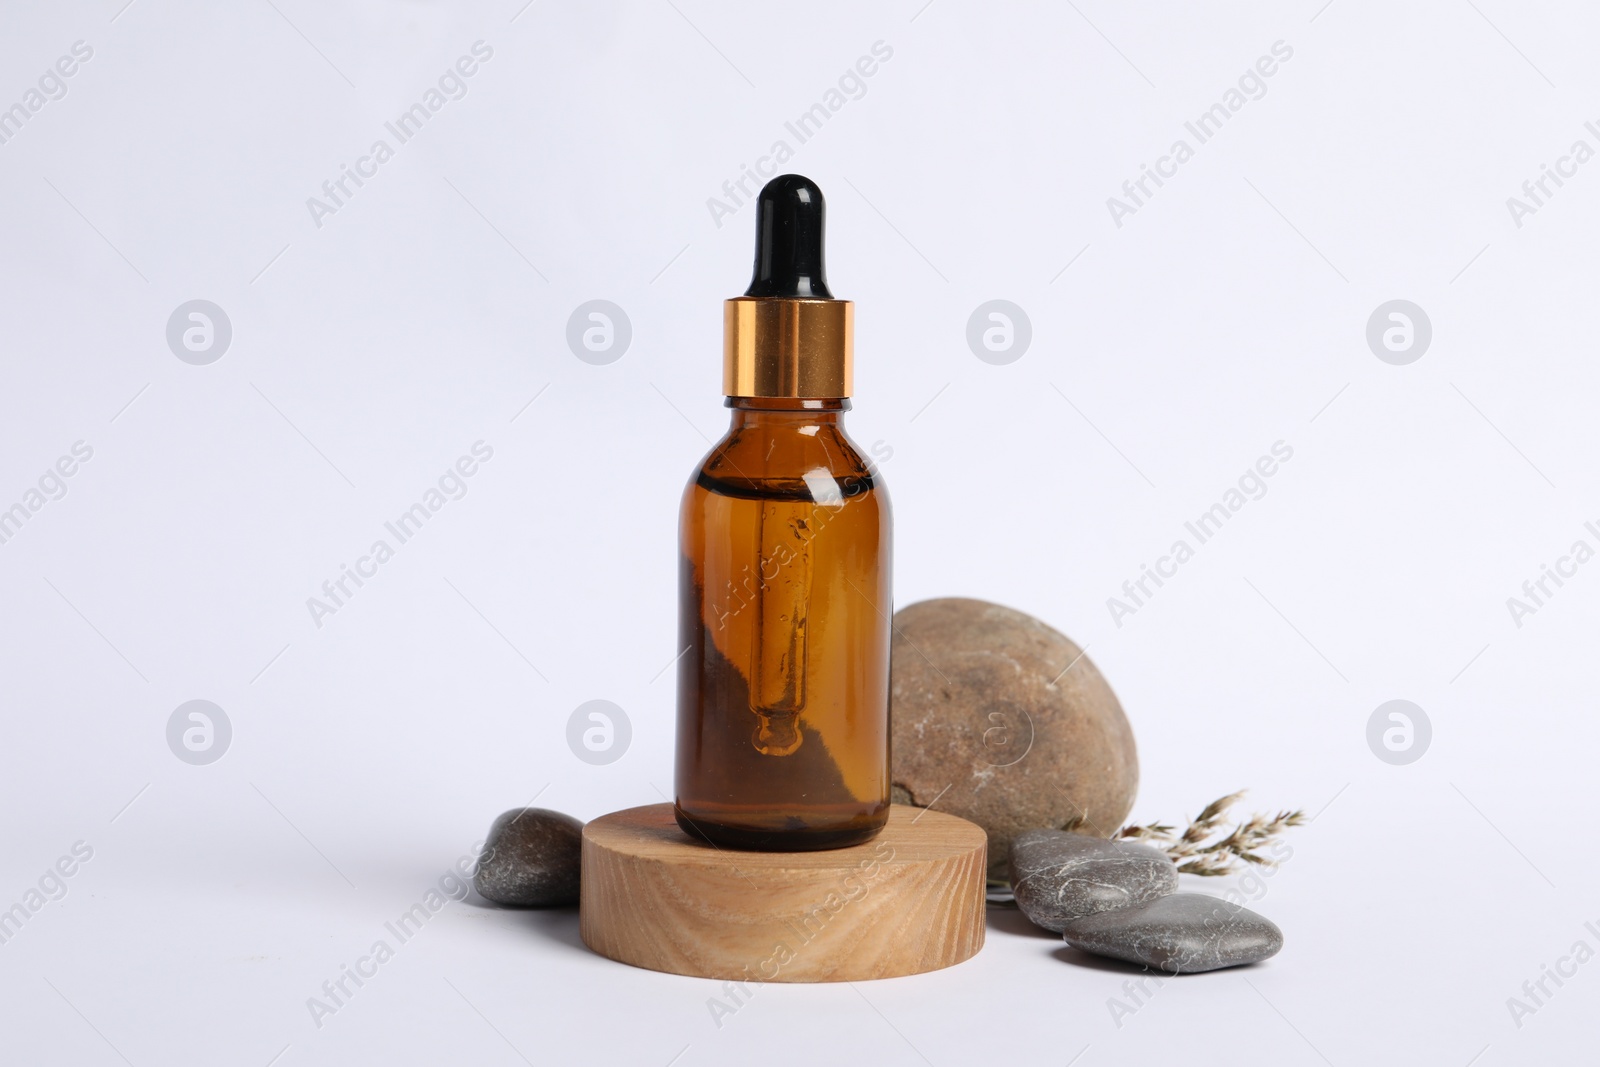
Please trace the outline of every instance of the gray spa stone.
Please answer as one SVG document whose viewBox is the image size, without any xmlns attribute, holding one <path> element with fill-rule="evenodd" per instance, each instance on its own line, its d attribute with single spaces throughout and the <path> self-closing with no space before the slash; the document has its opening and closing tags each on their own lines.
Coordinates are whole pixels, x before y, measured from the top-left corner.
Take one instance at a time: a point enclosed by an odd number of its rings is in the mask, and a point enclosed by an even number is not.
<svg viewBox="0 0 1600 1067">
<path fill-rule="evenodd" d="M 1086 916 L 1067 925 L 1063 932 L 1066 942 L 1083 951 L 1148 966 L 1171 974 L 1200 972 L 1254 963 L 1275 955 L 1282 948 L 1283 936 L 1277 925 L 1250 910 L 1212 896 L 1195 893 L 1180 893 L 1166 896 L 1145 905 Z"/>
<path fill-rule="evenodd" d="M 1038 829 L 1019 834 L 1012 842 L 1010 873 L 1015 903 L 1034 924 L 1059 933 L 1073 920 L 1100 912 L 1144 904 L 1177 890 L 1179 880 L 1175 864 L 1163 853 L 1151 847 L 1056 830 Z"/>
<path fill-rule="evenodd" d="M 474 888 L 486 899 L 503 905 L 541 907 L 575 904 L 579 899 L 582 822 L 560 812 L 537 808 L 509 810 L 496 819 L 485 841 L 473 879 Z"/>
</svg>

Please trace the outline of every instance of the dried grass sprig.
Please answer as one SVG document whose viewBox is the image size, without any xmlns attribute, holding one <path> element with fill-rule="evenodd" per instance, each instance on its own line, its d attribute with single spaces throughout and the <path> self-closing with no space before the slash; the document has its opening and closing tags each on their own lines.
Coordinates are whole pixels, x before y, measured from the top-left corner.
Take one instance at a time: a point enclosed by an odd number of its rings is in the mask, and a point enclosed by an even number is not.
<svg viewBox="0 0 1600 1067">
<path fill-rule="evenodd" d="M 1162 850 L 1177 864 L 1179 872 L 1206 877 L 1222 876 L 1241 872 L 1251 866 L 1276 867 L 1276 861 L 1261 852 L 1276 843 L 1286 830 L 1309 821 L 1301 810 L 1281 811 L 1274 815 L 1255 814 L 1231 827 L 1226 826 L 1228 811 L 1245 796 L 1242 790 L 1217 799 L 1205 807 L 1180 834 L 1173 826 L 1158 823 L 1125 826 L 1114 835 L 1115 839 L 1144 842 Z"/>
</svg>

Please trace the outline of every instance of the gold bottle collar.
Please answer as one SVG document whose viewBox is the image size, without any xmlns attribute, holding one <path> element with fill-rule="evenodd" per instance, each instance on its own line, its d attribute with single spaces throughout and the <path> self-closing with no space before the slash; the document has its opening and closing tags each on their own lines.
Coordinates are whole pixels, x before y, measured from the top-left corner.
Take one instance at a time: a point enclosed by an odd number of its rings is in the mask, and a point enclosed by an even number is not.
<svg viewBox="0 0 1600 1067">
<path fill-rule="evenodd" d="M 853 302 L 844 300 L 773 297 L 738 297 L 725 301 L 724 326 L 724 395 L 733 397 L 840 398 L 851 396 L 853 384 Z"/>
</svg>

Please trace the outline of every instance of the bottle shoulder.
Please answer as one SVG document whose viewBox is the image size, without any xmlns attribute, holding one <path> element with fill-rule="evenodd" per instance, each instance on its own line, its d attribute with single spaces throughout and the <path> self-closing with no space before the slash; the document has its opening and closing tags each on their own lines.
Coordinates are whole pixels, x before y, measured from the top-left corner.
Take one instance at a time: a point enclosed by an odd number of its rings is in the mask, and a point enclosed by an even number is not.
<svg viewBox="0 0 1600 1067">
<path fill-rule="evenodd" d="M 869 495 L 887 503 L 881 473 L 837 422 L 796 426 L 735 426 L 712 447 L 689 478 L 686 493 L 701 490 L 725 496 L 834 503 Z"/>
</svg>

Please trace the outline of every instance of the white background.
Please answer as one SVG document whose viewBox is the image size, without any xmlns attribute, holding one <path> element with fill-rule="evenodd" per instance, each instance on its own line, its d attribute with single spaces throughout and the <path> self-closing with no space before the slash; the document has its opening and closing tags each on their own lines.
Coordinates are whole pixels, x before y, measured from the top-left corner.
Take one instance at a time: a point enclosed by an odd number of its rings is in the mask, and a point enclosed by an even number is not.
<svg viewBox="0 0 1600 1067">
<path fill-rule="evenodd" d="M 87 1064 L 993 1062 L 1568 1063 L 1592 1050 L 1600 963 L 1588 962 L 1518 1027 L 1506 1002 L 1597 926 L 1592 645 L 1600 613 L 1600 565 L 1585 567 L 1518 628 L 1505 602 L 1600 519 L 1594 412 L 1600 162 L 1584 167 L 1519 228 L 1505 203 L 1599 119 L 1595 15 L 1576 4 L 1471 2 L 932 4 L 486 3 L 134 0 L 3 5 L 0 106 L 11 106 L 79 39 L 94 55 L 0 152 L 0 508 L 14 504 L 80 439 L 94 455 L 0 550 L 4 740 L 0 753 L 0 907 L 10 907 L 78 840 L 94 854 L 0 951 L 0 1061 Z M 1255 906 L 1284 928 L 1287 947 L 1266 965 L 1172 981 L 1119 1026 L 1108 1006 L 1133 971 L 1080 957 L 1001 912 L 979 957 L 942 974 L 839 986 L 767 987 L 719 1029 L 705 1006 L 717 984 L 629 969 L 583 949 L 574 912 L 517 913 L 452 902 L 320 1029 L 306 1005 L 480 838 L 495 814 L 531 798 L 586 819 L 671 792 L 677 495 L 726 418 L 719 395 L 721 301 L 746 286 L 753 231 L 748 207 L 716 224 L 706 204 L 880 40 L 894 53 L 790 163 L 828 193 L 832 289 L 858 302 L 856 440 L 881 444 L 896 510 L 896 601 L 975 595 L 1035 613 L 1087 646 L 1128 709 L 1143 759 L 1136 819 L 1175 821 L 1241 786 L 1255 807 L 1317 812 Z M 305 604 L 480 439 L 495 455 L 425 529 L 319 629 Z M 1115 626 L 1105 604 L 1280 439 L 1294 457 L 1144 608 Z M 305 204 L 480 39 L 494 56 L 338 213 L 315 225 Z M 1281 39 L 1294 55 L 1138 212 L 1115 225 L 1106 204 Z M 591 698 L 626 708 L 633 745 L 609 767 L 582 764 L 564 742 L 568 714 Z M 190 767 L 167 749 L 167 717 L 191 698 L 224 707 L 234 738 L 220 762 Z M 1426 709 L 1434 740 L 1419 762 L 1391 767 L 1367 748 L 1368 716 L 1395 697 Z M 1034 339 L 1014 364 L 981 363 L 964 341 L 968 315 L 996 297 L 1026 309 Z M 566 347 L 568 315 L 596 297 L 626 309 L 634 339 L 616 363 L 590 366 Z M 164 339 L 169 314 L 196 297 L 226 310 L 234 340 L 211 366 L 181 363 Z M 1427 311 L 1433 345 L 1405 367 L 1379 361 L 1364 338 L 1374 308 L 1399 297 Z"/>
</svg>

